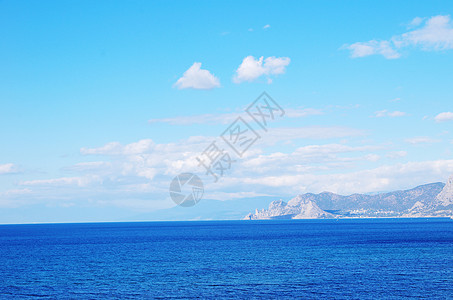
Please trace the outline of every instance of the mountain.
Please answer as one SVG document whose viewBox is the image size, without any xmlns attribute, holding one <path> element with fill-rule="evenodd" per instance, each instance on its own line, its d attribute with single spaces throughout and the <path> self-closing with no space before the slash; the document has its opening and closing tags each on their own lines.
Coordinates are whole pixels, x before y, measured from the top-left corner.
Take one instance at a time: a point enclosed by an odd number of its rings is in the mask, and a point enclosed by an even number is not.
<svg viewBox="0 0 453 300">
<path fill-rule="evenodd" d="M 268 209 L 257 210 L 253 213 L 248 214 L 244 219 L 302 219 L 342 217 L 396 217 L 453 216 L 453 176 L 446 184 L 440 183 L 435 183 L 422 185 L 412 189 L 384 193 L 372 195 L 362 194 L 356 194 L 344 196 L 328 192 L 317 194 L 307 193 L 296 197 L 292 199 L 287 203 L 282 200 L 274 201 L 270 204 Z"/>
<path fill-rule="evenodd" d="M 193 207 L 182 207 L 178 206 L 121 218 L 120 221 L 162 221 L 185 220 L 238 220 L 247 215 L 247 219 L 297 219 L 360 217 L 411 217 L 434 216 L 453 216 L 452 198 L 453 192 L 453 177 L 446 184 L 440 183 L 434 183 L 419 186 L 413 189 L 375 194 L 356 194 L 345 196 L 327 192 L 316 194 L 309 193 L 297 196 L 287 201 L 281 200 L 273 201 L 279 198 L 268 196 L 262 196 L 223 201 L 203 199 Z"/>
<path fill-rule="evenodd" d="M 258 219 L 306 219 L 329 218 L 333 218 L 333 215 L 319 208 L 317 204 L 310 200 L 306 199 L 299 195 L 292 199 L 287 203 L 282 200 L 274 201 L 269 205 L 269 209 L 267 210 L 264 209 L 260 211 L 256 210 L 254 214 L 249 214 L 244 218 L 249 220 Z"/>
<path fill-rule="evenodd" d="M 437 195 L 436 200 L 436 204 L 438 207 L 442 207 L 446 208 L 453 209 L 453 176 L 451 176 L 444 187 L 442 191 Z"/>
<path fill-rule="evenodd" d="M 444 183 L 434 183 L 430 184 L 422 185 L 412 189 L 384 193 L 372 195 L 360 194 L 355 194 L 347 196 L 338 195 L 333 193 L 325 192 L 318 194 L 304 194 L 302 197 L 315 201 L 319 206 L 325 210 L 380 210 L 387 210 L 402 211 L 411 208 L 417 201 L 424 202 L 432 202 L 444 187 Z"/>
</svg>

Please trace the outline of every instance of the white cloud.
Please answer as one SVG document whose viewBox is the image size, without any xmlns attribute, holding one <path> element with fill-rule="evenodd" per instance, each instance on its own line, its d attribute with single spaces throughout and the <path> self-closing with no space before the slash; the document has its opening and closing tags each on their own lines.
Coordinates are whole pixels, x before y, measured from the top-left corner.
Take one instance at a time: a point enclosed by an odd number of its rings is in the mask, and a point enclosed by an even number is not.
<svg viewBox="0 0 453 300">
<path fill-rule="evenodd" d="M 369 155 L 365 155 L 363 158 L 363 159 L 368 161 L 375 162 L 379 160 L 380 160 L 380 156 L 376 154 L 367 154 Z"/>
<path fill-rule="evenodd" d="M 395 152 L 391 152 L 387 154 L 387 158 L 394 159 L 402 158 L 407 156 L 407 151 L 393 151 Z"/>
<path fill-rule="evenodd" d="M 198 163 L 195 159 L 216 137 L 193 137 L 173 143 L 159 144 L 147 139 L 128 144 L 113 142 L 97 148 L 81 148 L 82 155 L 102 155 L 106 157 L 101 161 L 81 162 L 65 169 L 78 174 L 65 177 L 24 181 L 19 184 L 28 189 L 25 195 L 4 195 L 5 199 L 21 198 L 27 201 L 53 201 L 58 203 L 62 200 L 78 203 L 82 199 L 93 199 L 93 205 L 101 205 L 126 206 L 137 209 L 145 208 L 150 209 L 174 205 L 168 197 L 168 185 L 173 176 L 182 172 L 193 172 L 199 174 L 205 184 L 206 193 L 209 197 L 221 199 L 246 196 L 247 191 L 253 190 L 253 195 L 292 195 L 302 192 L 313 192 L 328 191 L 344 193 L 380 191 L 418 183 L 425 183 L 443 176 L 453 168 L 453 162 L 446 161 L 389 166 L 372 169 L 368 165 L 374 165 L 382 158 L 379 152 L 386 149 L 381 146 L 367 145 L 352 146 L 330 142 L 326 144 L 298 146 L 291 150 L 283 152 L 275 152 L 274 148 L 266 148 L 280 141 L 285 142 L 297 139 L 315 140 L 356 136 L 365 134 L 362 130 L 340 127 L 305 127 L 301 128 L 270 128 L 260 143 L 255 144 L 243 159 L 239 159 L 218 183 L 212 183 L 212 179 Z M 406 154 L 402 151 L 391 155 L 401 157 Z M 359 171 L 363 166 L 368 169 Z"/>
<path fill-rule="evenodd" d="M 352 163 L 358 161 L 369 161 L 374 162 L 380 159 L 379 155 L 372 153 L 364 154 L 367 152 L 378 149 L 378 147 L 368 146 L 363 146 L 355 147 L 339 144 L 327 144 L 325 145 L 310 145 L 297 148 L 291 153 L 276 152 L 268 154 L 260 154 L 242 162 L 241 167 L 248 172 L 253 172 L 256 174 L 287 174 L 293 172 L 308 172 L 313 173 L 317 171 L 325 171 L 335 169 L 344 169 Z"/>
<path fill-rule="evenodd" d="M 423 50 L 428 51 L 432 50 L 436 51 L 440 50 L 453 49 L 453 27 L 449 16 L 444 16 L 440 15 L 432 17 L 426 21 L 424 27 L 414 30 L 404 34 L 399 37 L 395 37 L 394 40 L 395 45 L 399 47 L 408 46 L 420 46 Z"/>
<path fill-rule="evenodd" d="M 86 186 L 91 183 L 100 181 L 100 178 L 96 176 L 86 176 L 82 177 L 66 177 L 51 179 L 36 180 L 24 181 L 20 183 L 20 185 L 27 186 L 48 186 L 55 187 L 72 186 L 76 186 L 81 187 Z"/>
<path fill-rule="evenodd" d="M 265 59 L 263 56 L 258 59 L 252 56 L 248 56 L 243 59 L 241 64 L 236 71 L 236 75 L 232 78 L 235 83 L 240 83 L 246 81 L 251 82 L 255 80 L 264 75 L 271 79 L 269 76 L 273 75 L 277 75 L 285 73 L 286 68 L 290 62 L 290 58 L 286 57 L 269 57 Z"/>
<path fill-rule="evenodd" d="M 199 154 L 212 141 L 217 138 L 213 136 L 193 136 L 189 138 L 175 143 L 161 144 L 156 144 L 150 139 L 145 139 L 132 143 L 124 145 L 117 142 L 110 142 L 103 146 L 95 148 L 81 148 L 80 153 L 84 155 L 124 156 L 139 157 L 143 157 L 143 155 L 149 155 L 157 157 L 155 161 L 162 163 L 170 160 L 178 156 L 188 158 Z M 265 145 L 272 145 L 278 142 L 284 141 L 286 142 L 299 139 L 312 139 L 314 140 L 340 138 L 362 136 L 366 134 L 363 130 L 345 127 L 335 126 L 330 127 L 310 126 L 308 127 L 291 127 L 269 128 L 269 131 L 258 142 L 258 144 Z M 99 166 L 100 162 L 91 162 L 89 163 L 83 163 L 82 166 L 91 166 L 95 165 Z M 103 166 L 108 167 L 111 165 L 109 164 L 102 162 Z M 80 168 L 80 163 L 74 166 Z"/>
<path fill-rule="evenodd" d="M 383 56 L 388 59 L 395 59 L 400 57 L 400 54 L 393 49 L 389 41 L 380 41 L 373 40 L 366 42 L 357 42 L 351 45 L 345 46 L 345 48 L 351 50 L 351 57 L 356 58 L 368 56 L 378 54 Z"/>
<path fill-rule="evenodd" d="M 453 112 L 442 112 L 435 117 L 435 121 L 437 122 L 452 121 L 453 119 Z"/>
<path fill-rule="evenodd" d="M 267 24 L 263 26 L 263 29 L 267 29 L 271 27 L 269 24 Z"/>
<path fill-rule="evenodd" d="M 419 137 L 409 138 L 405 140 L 406 142 L 415 145 L 420 144 L 435 143 L 440 141 L 435 139 L 434 139 L 424 136 L 426 137 Z"/>
<path fill-rule="evenodd" d="M 420 25 L 422 23 L 425 18 L 417 17 L 416 17 L 409 23 L 409 27 L 416 27 Z"/>
<path fill-rule="evenodd" d="M 399 58 L 401 55 L 398 50 L 408 46 L 418 47 L 422 50 L 427 51 L 436 51 L 453 49 L 453 26 L 449 15 L 437 15 L 426 20 L 422 18 L 417 18 L 413 19 L 410 25 L 418 28 L 408 32 L 393 37 L 389 40 L 371 40 L 367 42 L 357 42 L 353 44 L 343 46 L 342 49 L 350 49 L 352 58 L 363 57 L 373 55 L 381 55 L 388 59 L 392 59 Z"/>
<path fill-rule="evenodd" d="M 332 158 L 332 162 L 325 161 L 322 155 L 318 156 L 324 162 L 316 164 L 317 157 L 307 158 L 310 164 L 304 163 L 298 166 L 285 165 L 282 170 L 278 170 L 282 153 L 273 153 L 257 165 L 264 166 L 271 165 L 268 171 L 259 173 L 252 167 L 245 164 L 247 162 L 254 164 L 253 158 L 246 162 L 242 165 L 235 165 L 234 174 L 228 174 L 214 185 L 209 178 L 203 178 L 206 192 L 206 199 L 210 198 L 223 200 L 260 195 L 277 195 L 281 197 L 291 197 L 299 193 L 310 192 L 316 193 L 326 191 L 342 194 L 377 192 L 409 188 L 432 182 L 445 181 L 453 172 L 453 160 L 446 160 L 411 162 L 400 164 L 386 165 L 363 170 L 345 169 L 341 162 L 337 163 Z M 83 199 L 90 199 L 90 205 L 96 205 L 126 207 L 134 209 L 153 209 L 172 206 L 172 202 L 168 197 L 168 180 L 152 181 L 147 180 L 140 182 L 135 181 L 124 182 L 125 178 L 106 186 L 106 180 L 94 182 L 87 184 L 80 178 L 59 178 L 49 180 L 28 182 L 27 188 L 16 193 L 12 191 L 3 193 L 3 202 L 12 206 L 11 199 L 40 202 L 44 199 L 50 203 L 59 203 L 63 200 L 79 202 Z M 325 147 L 326 154 L 344 150 Z M 368 155 L 352 157 L 351 161 L 365 160 Z M 316 151 L 311 151 L 307 148 L 301 152 L 316 155 Z M 353 147 L 352 151 L 360 151 L 359 147 Z M 338 157 L 344 159 L 349 156 Z"/>
<path fill-rule="evenodd" d="M 1 164 L 0 167 L 0 175 L 5 174 L 13 174 L 18 172 L 18 168 L 14 164 L 10 163 L 6 164 Z"/>
<path fill-rule="evenodd" d="M 24 189 L 14 189 L 8 190 L 5 192 L 0 194 L 0 195 L 7 196 L 12 196 L 21 195 L 30 194 L 32 192 L 31 189 L 27 188 L 22 188 Z"/>
<path fill-rule="evenodd" d="M 156 144 L 150 139 L 145 139 L 124 146 L 117 142 L 111 142 L 101 147 L 97 148 L 83 148 L 80 150 L 81 154 L 86 155 L 129 155 L 140 154 L 149 152 L 155 148 Z"/>
<path fill-rule="evenodd" d="M 141 208 L 154 209 L 158 207 L 166 207 L 174 205 L 169 198 L 168 190 L 169 182 L 173 176 L 182 172 L 203 172 L 195 158 L 212 142 L 213 137 L 193 137 L 175 143 L 157 144 L 149 139 L 142 140 L 128 144 L 123 144 L 116 142 L 112 142 L 98 148 L 83 148 L 79 151 L 84 155 L 105 155 L 105 161 L 83 162 L 61 169 L 65 172 L 78 173 L 74 176 L 68 176 L 45 179 L 38 179 L 22 181 L 19 185 L 29 188 L 30 193 L 24 196 L 5 194 L 6 200 L 19 197 L 28 203 L 38 202 L 53 203 L 61 203 L 61 201 L 74 201 L 78 203 L 85 201 L 90 201 L 90 205 L 126 206 L 137 209 Z"/>
<path fill-rule="evenodd" d="M 73 187 L 90 187 L 102 194 L 103 186 L 108 186 L 112 191 L 123 187 L 128 190 L 131 184 L 146 183 L 165 188 L 168 184 L 167 178 L 183 172 L 203 172 L 196 159 L 216 137 L 201 136 L 191 138 L 174 143 L 164 144 L 158 144 L 149 139 L 145 139 L 125 145 L 117 142 L 111 142 L 97 148 L 82 148 L 80 151 L 82 155 L 102 155 L 106 157 L 105 161 L 83 162 L 63 169 L 64 171 L 77 172 L 79 176 L 25 181 L 20 185 L 38 187 L 60 187 L 64 186 Z M 268 133 L 253 148 L 248 151 L 244 159 L 252 158 L 262 153 L 261 149 L 282 141 L 287 142 L 298 139 L 315 139 L 332 138 L 359 135 L 364 132 L 348 128 L 336 127 L 308 127 L 306 128 L 270 128 Z M 318 156 L 324 151 L 314 149 Z M 298 116 L 304 114 L 300 111 L 294 114 Z M 238 172 L 242 171 L 238 164 Z"/>
<path fill-rule="evenodd" d="M 212 74 L 207 70 L 201 69 L 201 62 L 195 62 L 183 75 L 183 76 L 173 85 L 179 89 L 185 89 L 189 88 L 196 89 L 210 89 L 220 87 L 219 79 Z"/>
<path fill-rule="evenodd" d="M 264 174 L 260 176 L 256 174 L 254 176 L 237 178 L 229 177 L 225 181 L 225 186 L 242 186 L 249 187 L 254 186 L 253 191 L 260 193 L 271 192 L 275 194 L 293 196 L 299 193 L 311 192 L 316 193 L 327 191 L 347 195 L 355 193 L 363 193 L 387 191 L 408 188 L 412 188 L 418 185 L 440 181 L 444 182 L 453 172 L 453 160 L 439 160 L 435 161 L 408 162 L 404 164 L 384 165 L 376 168 L 368 169 L 352 172 L 346 172 L 342 169 L 340 173 L 325 174 L 310 172 L 273 175 Z"/>
<path fill-rule="evenodd" d="M 405 112 L 397 111 L 392 111 L 383 110 L 379 111 L 376 111 L 375 113 L 375 117 L 401 117 L 406 115 L 406 113 Z"/>
</svg>

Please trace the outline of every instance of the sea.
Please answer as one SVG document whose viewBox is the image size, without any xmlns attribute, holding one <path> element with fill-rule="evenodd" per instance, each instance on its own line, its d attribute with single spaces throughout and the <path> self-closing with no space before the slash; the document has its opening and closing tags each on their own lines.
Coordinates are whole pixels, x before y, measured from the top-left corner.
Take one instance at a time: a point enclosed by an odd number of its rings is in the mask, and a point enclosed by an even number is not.
<svg viewBox="0 0 453 300">
<path fill-rule="evenodd" d="M 309 220 L 227 221 L 151 222 L 5 225 L 0 225 L 0 299 L 235 299 L 239 298 L 256 299 L 397 299 L 408 298 L 453 299 L 453 219 L 371 219 Z"/>
</svg>

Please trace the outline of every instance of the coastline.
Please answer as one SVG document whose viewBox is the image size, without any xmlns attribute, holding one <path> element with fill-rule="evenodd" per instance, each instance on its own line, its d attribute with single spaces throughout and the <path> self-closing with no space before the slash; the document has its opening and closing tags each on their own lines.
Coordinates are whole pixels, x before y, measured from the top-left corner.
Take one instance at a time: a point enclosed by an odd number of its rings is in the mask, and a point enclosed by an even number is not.
<svg viewBox="0 0 453 300">
<path fill-rule="evenodd" d="M 421 216 L 417 217 L 353 217 L 331 218 L 322 218 L 288 219 L 275 219 L 271 218 L 265 219 L 253 219 L 249 220 L 243 219 L 212 219 L 200 220 L 202 219 L 194 220 L 144 220 L 122 221 L 92 221 L 70 222 L 39 222 L 17 223 L 0 223 L 0 226 L 17 225 L 60 225 L 83 224 L 116 224 L 139 223 L 173 223 L 192 222 L 230 222 L 245 221 L 293 221 L 316 220 L 329 220 L 333 221 L 344 220 L 372 220 L 381 219 L 385 220 L 394 219 L 402 220 L 419 219 L 444 219 L 453 221 L 453 216 L 449 217 L 447 216 L 443 217 L 435 216 Z"/>
</svg>

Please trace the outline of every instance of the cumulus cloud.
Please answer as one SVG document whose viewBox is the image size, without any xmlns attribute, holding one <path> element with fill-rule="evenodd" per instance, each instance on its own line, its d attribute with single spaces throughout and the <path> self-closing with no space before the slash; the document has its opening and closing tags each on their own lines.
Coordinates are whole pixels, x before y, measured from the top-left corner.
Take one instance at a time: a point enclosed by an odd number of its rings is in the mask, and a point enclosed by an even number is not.
<svg viewBox="0 0 453 300">
<path fill-rule="evenodd" d="M 373 153 L 364 153 L 380 148 L 372 146 L 363 146 L 355 147 L 339 144 L 328 144 L 324 145 L 311 145 L 300 147 L 289 153 L 276 152 L 269 154 L 260 154 L 245 161 L 241 164 L 248 172 L 252 171 L 258 174 L 266 173 L 285 174 L 293 172 L 306 172 L 325 171 L 335 169 L 342 169 L 354 162 L 359 161 L 369 161 L 374 162 L 380 159 L 380 156 Z"/>
<path fill-rule="evenodd" d="M 381 159 L 381 151 L 386 151 L 385 146 L 365 145 L 349 145 L 331 142 L 324 144 L 321 139 L 339 138 L 364 135 L 364 131 L 343 127 L 301 127 L 297 128 L 271 128 L 263 139 L 264 143 L 257 143 L 255 148 L 250 150 L 245 158 L 237 160 L 232 167 L 218 183 L 212 183 L 212 179 L 198 163 L 195 159 L 216 137 L 193 137 L 173 143 L 160 144 L 148 139 L 126 144 L 116 142 L 108 143 L 97 148 L 82 148 L 81 152 L 84 156 L 103 155 L 103 160 L 81 162 L 65 169 L 76 174 L 57 178 L 29 180 L 18 183 L 27 190 L 27 194 L 3 194 L 5 199 L 21 198 L 30 201 L 75 201 L 82 199 L 91 199 L 97 205 L 126 206 L 137 209 L 153 209 L 172 206 L 173 202 L 168 197 L 168 186 L 173 176 L 183 172 L 198 173 L 204 182 L 207 195 L 213 198 L 224 199 L 227 193 L 231 197 L 245 197 L 244 191 L 252 190 L 255 195 L 293 195 L 303 192 L 315 192 L 328 191 L 348 194 L 356 192 L 372 192 L 414 186 L 419 183 L 425 183 L 447 178 L 449 172 L 453 172 L 453 161 L 444 161 L 422 162 L 376 167 L 376 162 Z M 296 139 L 304 139 L 317 142 L 295 146 L 292 150 L 277 152 L 272 145 L 279 141 L 287 142 Z M 400 151 L 393 153 L 383 152 L 384 157 L 395 158 L 406 156 L 406 152 Z"/>
<path fill-rule="evenodd" d="M 265 60 L 263 56 L 258 59 L 252 56 L 248 56 L 243 59 L 241 64 L 236 71 L 236 73 L 232 80 L 236 83 L 240 83 L 246 81 L 251 82 L 257 79 L 262 76 L 267 76 L 269 84 L 271 81 L 271 75 L 279 75 L 285 73 L 286 68 L 290 62 L 290 58 L 286 57 L 267 57 Z"/>
<path fill-rule="evenodd" d="M 5 174 L 13 174 L 18 172 L 18 170 L 17 166 L 11 163 L 6 163 L 8 164 L 0 164 L 0 175 Z"/>
<path fill-rule="evenodd" d="M 215 139 L 224 150 L 227 146 L 213 136 L 194 136 L 189 138 L 171 143 L 157 143 L 150 139 L 145 139 L 127 144 L 112 142 L 96 147 L 87 147 L 80 149 L 80 153 L 88 160 L 61 169 L 62 172 L 72 174 L 51 178 L 39 178 L 19 182 L 19 185 L 27 189 L 27 195 L 4 194 L 5 199 L 22 198 L 26 203 L 48 201 L 59 204 L 63 201 L 73 201 L 77 202 L 81 199 L 93 199 L 94 203 L 106 205 L 153 208 L 174 205 L 168 197 L 168 184 L 175 175 L 185 172 L 191 172 L 199 174 L 206 185 L 206 190 L 213 195 L 224 193 L 240 195 L 241 191 L 224 190 L 222 184 L 213 184 L 212 179 L 199 164 L 196 159 Z M 241 178 L 247 171 L 252 177 L 254 172 L 262 175 L 264 170 L 272 173 L 280 168 L 284 172 L 301 172 L 320 170 L 319 164 L 326 162 L 326 169 L 344 168 L 346 164 L 356 161 L 375 161 L 378 157 L 369 153 L 361 153 L 355 157 L 340 157 L 344 154 L 372 150 L 363 148 L 350 148 L 340 145 L 299 148 L 292 152 L 280 154 L 274 152 L 264 155 L 264 151 L 276 143 L 301 139 L 320 140 L 324 138 L 348 137 L 363 134 L 361 130 L 339 127 L 299 127 L 295 128 L 270 128 L 268 132 L 243 158 L 238 160 L 225 177 Z M 320 112 L 316 110 L 293 110 L 294 118 Z M 102 156 L 102 160 L 89 161 L 93 157 Z M 282 164 L 284 156 L 289 158 Z"/>
<path fill-rule="evenodd" d="M 433 50 L 434 51 L 450 49 L 453 49 L 453 25 L 449 16 L 444 16 L 441 15 L 432 17 L 426 21 L 423 27 L 403 34 L 394 38 L 394 43 L 397 47 L 410 46 L 420 46 L 422 50 L 429 51 Z"/>
<path fill-rule="evenodd" d="M 179 80 L 173 85 L 179 89 L 186 89 L 190 88 L 195 89 L 212 89 L 218 87 L 220 87 L 220 83 L 219 79 L 212 74 L 207 70 L 201 68 L 201 62 L 195 62 L 183 75 Z"/>
<path fill-rule="evenodd" d="M 406 113 L 405 112 L 397 111 L 392 111 L 383 110 L 379 111 L 376 111 L 375 113 L 375 117 L 401 117 L 406 115 Z"/>
<path fill-rule="evenodd" d="M 403 34 L 394 36 L 388 40 L 372 40 L 365 42 L 358 42 L 341 47 L 351 51 L 351 57 L 354 58 L 364 57 L 372 55 L 381 55 L 388 59 L 395 59 L 401 57 L 399 50 L 405 47 L 417 47 L 424 51 L 436 51 L 453 49 L 453 25 L 449 15 L 438 15 L 427 19 L 416 17 L 409 25 L 416 28 Z"/>
<path fill-rule="evenodd" d="M 267 29 L 271 27 L 269 24 L 267 24 L 263 26 L 263 29 Z"/>
<path fill-rule="evenodd" d="M 281 174 L 277 176 L 264 174 L 261 176 L 256 176 L 244 178 L 229 178 L 228 184 L 234 186 L 236 185 L 255 186 L 254 191 L 264 193 L 269 190 L 276 192 L 280 190 L 280 195 L 285 194 L 289 196 L 293 196 L 298 193 L 311 192 L 317 193 L 327 191 L 346 195 L 354 193 L 358 193 L 379 192 L 414 187 L 418 185 L 433 182 L 445 181 L 453 172 L 453 160 L 437 160 L 433 161 L 410 162 L 402 164 L 385 165 L 374 168 L 357 171 L 327 174 L 306 172 L 306 173 Z"/>
<path fill-rule="evenodd" d="M 442 112 L 435 117 L 435 121 L 438 122 L 452 121 L 453 119 L 453 112 Z"/>
</svg>

